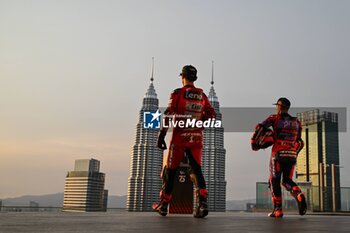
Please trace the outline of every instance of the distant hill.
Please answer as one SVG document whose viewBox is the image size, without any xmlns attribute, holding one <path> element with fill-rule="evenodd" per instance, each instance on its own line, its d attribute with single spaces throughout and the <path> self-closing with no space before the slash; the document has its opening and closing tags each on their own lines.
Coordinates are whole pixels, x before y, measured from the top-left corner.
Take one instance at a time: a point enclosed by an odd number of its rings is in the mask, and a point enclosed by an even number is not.
<svg viewBox="0 0 350 233">
<path fill-rule="evenodd" d="M 27 195 L 19 197 L 3 199 L 2 201 L 2 205 L 7 206 L 29 206 L 29 202 L 32 201 L 39 203 L 39 206 L 44 207 L 62 207 L 63 203 L 63 193 L 55 193 L 57 194 L 37 195 Z M 246 203 L 255 203 L 255 199 L 249 199 L 247 200 L 228 200 L 226 203 L 226 210 L 246 210 Z M 108 208 L 125 208 L 127 199 L 126 195 L 122 196 L 108 196 Z"/>
<path fill-rule="evenodd" d="M 29 202 L 32 201 L 39 203 L 39 206 L 46 207 L 62 207 L 63 203 L 63 193 L 55 193 L 57 194 L 39 195 L 27 195 L 19 197 L 3 199 L 2 201 L 2 205 L 5 206 L 29 206 Z M 126 196 L 109 196 L 108 203 L 108 208 L 125 208 L 126 206 Z"/>
<path fill-rule="evenodd" d="M 13 198 L 3 199 L 2 201 L 2 205 L 7 206 L 29 206 L 29 202 L 32 201 L 39 203 L 39 206 L 52 207 L 61 207 L 63 204 L 63 193 L 55 193 L 57 194 L 39 195 L 27 195 Z"/>
</svg>

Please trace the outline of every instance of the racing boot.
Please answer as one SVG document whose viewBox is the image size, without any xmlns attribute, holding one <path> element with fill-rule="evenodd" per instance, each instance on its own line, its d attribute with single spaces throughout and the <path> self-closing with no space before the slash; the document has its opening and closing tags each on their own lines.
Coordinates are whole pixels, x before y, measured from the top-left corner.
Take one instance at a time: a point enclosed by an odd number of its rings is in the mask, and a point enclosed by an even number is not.
<svg viewBox="0 0 350 233">
<path fill-rule="evenodd" d="M 282 198 L 280 197 L 274 197 L 273 196 L 272 201 L 274 205 L 274 208 L 272 212 L 267 215 L 270 217 L 281 218 L 283 217 L 282 204 Z"/>
<path fill-rule="evenodd" d="M 152 206 L 153 210 L 157 212 L 162 216 L 166 216 L 168 213 L 168 209 L 169 203 L 171 199 L 171 194 L 166 194 L 162 192 L 160 194 L 161 199 L 159 203 L 154 203 Z"/>
<path fill-rule="evenodd" d="M 208 214 L 208 206 L 207 201 L 208 191 L 205 189 L 200 189 L 198 193 L 197 191 L 197 195 L 196 197 L 198 205 L 195 210 L 194 215 L 195 218 L 203 218 L 207 216 Z"/>
<path fill-rule="evenodd" d="M 303 194 L 298 186 L 294 186 L 290 192 L 291 194 L 295 199 L 297 201 L 299 213 L 301 215 L 305 215 L 307 211 L 307 205 L 305 195 Z"/>
</svg>

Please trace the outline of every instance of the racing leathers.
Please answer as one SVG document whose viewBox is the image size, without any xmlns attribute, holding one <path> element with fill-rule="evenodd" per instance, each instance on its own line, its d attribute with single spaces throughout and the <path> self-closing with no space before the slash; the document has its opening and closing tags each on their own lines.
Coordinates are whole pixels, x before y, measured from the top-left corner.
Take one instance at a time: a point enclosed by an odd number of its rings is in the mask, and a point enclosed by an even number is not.
<svg viewBox="0 0 350 233">
<path fill-rule="evenodd" d="M 272 128 L 274 142 L 273 142 L 270 160 L 270 170 L 269 185 L 272 195 L 272 201 L 275 207 L 272 216 L 277 217 L 280 216 L 273 216 L 280 210 L 282 214 L 282 207 L 281 178 L 282 175 L 282 184 L 292 195 L 297 200 L 299 207 L 299 212 L 302 216 L 306 211 L 306 207 L 305 198 L 297 184 L 292 180 L 297 157 L 304 145 L 303 141 L 301 138 L 302 127 L 300 121 L 295 117 L 293 117 L 287 113 L 282 113 L 280 114 L 275 114 L 270 116 L 258 126 L 265 129 Z"/>
<path fill-rule="evenodd" d="M 199 205 L 206 202 L 208 193 L 206 189 L 206 184 L 202 172 L 201 166 L 202 158 L 203 128 L 186 125 L 186 123 L 193 121 L 203 121 L 216 118 L 215 112 L 203 90 L 190 85 L 186 85 L 173 91 L 170 98 L 168 105 L 164 113 L 165 118 L 165 122 L 168 126 L 173 122 L 176 126 L 174 125 L 167 158 L 165 169 L 162 174 L 163 184 L 160 194 L 161 202 L 170 202 L 176 170 L 185 154 L 188 157 L 191 168 L 194 173 L 196 180 L 197 197 L 199 201 Z M 165 146 L 164 138 L 167 130 L 166 124 L 161 126 L 160 136 L 163 140 L 164 146 Z"/>
</svg>

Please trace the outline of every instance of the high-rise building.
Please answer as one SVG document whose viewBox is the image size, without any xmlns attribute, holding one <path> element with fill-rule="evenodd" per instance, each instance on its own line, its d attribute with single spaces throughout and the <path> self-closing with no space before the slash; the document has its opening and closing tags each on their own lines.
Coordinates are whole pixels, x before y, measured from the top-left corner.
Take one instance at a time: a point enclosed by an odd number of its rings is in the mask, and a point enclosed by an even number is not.
<svg viewBox="0 0 350 233">
<path fill-rule="evenodd" d="M 202 167 L 204 176 L 206 181 L 208 192 L 208 203 L 210 211 L 216 211 L 220 212 L 225 211 L 226 207 L 226 191 L 225 168 L 225 161 L 226 151 L 224 148 L 224 127 L 218 128 L 205 128 L 203 135 L 203 144 Z M 215 110 L 217 120 L 222 120 L 222 115 L 220 112 L 220 105 L 216 94 L 214 88 L 214 82 L 213 78 L 214 74 L 214 68 L 212 63 L 212 75 L 211 86 L 210 91 L 208 97 L 211 104 Z"/>
<path fill-rule="evenodd" d="M 332 210 L 335 203 L 336 209 L 340 209 L 340 183 L 339 160 L 339 142 L 338 121 L 338 117 L 337 113 L 329 112 L 321 112 L 317 109 L 314 110 L 300 113 L 297 114 L 303 128 L 302 135 L 305 145 L 304 149 L 299 153 L 296 170 L 297 181 L 310 182 L 315 187 L 312 193 L 312 208 L 315 210 L 328 211 Z"/>
<path fill-rule="evenodd" d="M 30 201 L 29 204 L 29 211 L 34 212 L 38 212 L 39 210 L 39 203 L 34 201 Z"/>
<path fill-rule="evenodd" d="M 145 112 L 156 112 L 159 108 L 159 103 L 153 83 L 154 79 L 153 76 L 154 64 L 152 60 L 151 82 L 148 89 L 144 97 L 141 109 L 139 113 L 139 119 L 136 128 L 135 142 L 132 151 L 130 166 L 130 175 L 128 181 L 127 210 L 130 211 L 152 211 L 152 203 L 159 201 L 159 194 L 161 186 L 161 180 L 160 176 L 163 160 L 163 151 L 159 149 L 156 145 L 159 129 L 147 128 L 143 126 Z"/>
<path fill-rule="evenodd" d="M 104 190 L 103 195 L 103 200 L 102 211 L 107 211 L 108 199 L 108 190 Z"/>
<path fill-rule="evenodd" d="M 81 159 L 75 161 L 75 170 L 67 173 L 65 184 L 64 196 L 63 211 L 79 211 L 83 212 L 92 211 L 106 211 L 107 203 L 107 199 L 108 191 L 104 190 L 105 180 L 105 174 L 100 172 L 99 173 L 100 165 L 100 161 L 93 159 Z"/>
</svg>

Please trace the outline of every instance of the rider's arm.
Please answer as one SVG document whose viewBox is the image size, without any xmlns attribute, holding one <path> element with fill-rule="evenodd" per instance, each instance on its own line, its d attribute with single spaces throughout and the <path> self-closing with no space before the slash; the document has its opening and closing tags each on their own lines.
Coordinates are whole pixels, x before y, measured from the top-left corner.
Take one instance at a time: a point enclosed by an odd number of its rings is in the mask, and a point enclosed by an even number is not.
<svg viewBox="0 0 350 233">
<path fill-rule="evenodd" d="M 174 114 L 176 113 L 177 105 L 178 105 L 179 93 L 180 89 L 176 89 L 172 92 L 174 93 L 171 93 L 167 108 L 166 109 L 164 113 L 164 118 L 166 122 L 169 120 L 169 116 Z M 164 128 L 162 124 L 160 131 L 166 134 L 168 128 L 165 127 Z"/>
<path fill-rule="evenodd" d="M 302 126 L 300 121 L 298 120 L 297 119 L 298 127 L 299 125 L 298 129 L 299 128 L 297 139 L 296 141 L 297 143 L 297 150 L 296 150 L 298 154 L 301 150 L 302 150 L 304 146 L 304 142 L 301 137 L 302 130 Z"/>
<path fill-rule="evenodd" d="M 265 128 L 266 129 L 274 125 L 274 124 L 276 120 L 276 115 L 272 114 L 274 115 L 270 115 L 269 117 L 259 124 L 261 126 Z"/>
</svg>

